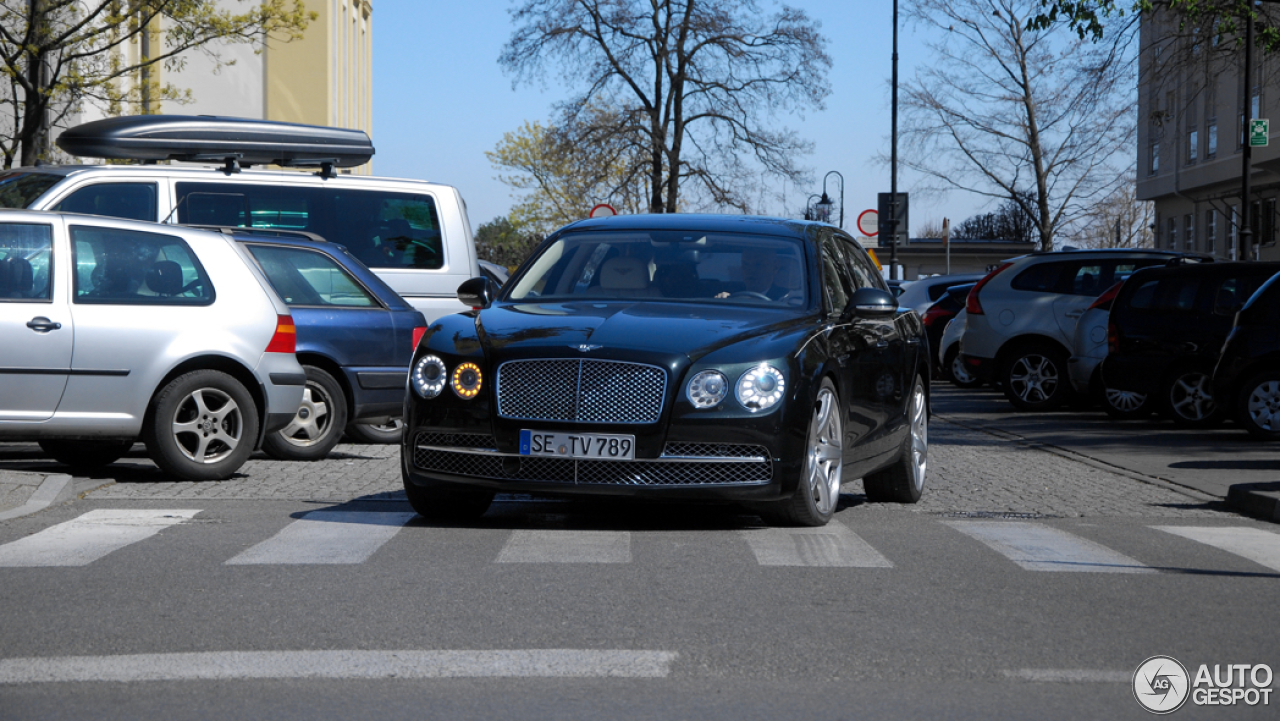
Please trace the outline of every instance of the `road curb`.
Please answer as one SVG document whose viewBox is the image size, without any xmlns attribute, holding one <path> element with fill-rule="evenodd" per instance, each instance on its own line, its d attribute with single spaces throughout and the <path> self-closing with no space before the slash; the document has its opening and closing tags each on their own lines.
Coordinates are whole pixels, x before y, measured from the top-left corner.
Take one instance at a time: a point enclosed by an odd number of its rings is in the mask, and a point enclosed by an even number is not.
<svg viewBox="0 0 1280 721">
<path fill-rule="evenodd" d="M 0 513 L 0 521 L 26 516 L 44 509 L 51 505 L 62 503 L 71 500 L 75 497 L 74 485 L 72 476 L 65 474 L 56 474 L 46 476 L 39 486 L 32 494 L 26 503 L 20 506 Z"/>
<path fill-rule="evenodd" d="M 1226 502 L 1228 506 L 1249 516 L 1272 522 L 1280 522 L 1280 482 L 1267 482 L 1263 483 L 1250 483 L 1234 484 L 1230 486 Z"/>
</svg>

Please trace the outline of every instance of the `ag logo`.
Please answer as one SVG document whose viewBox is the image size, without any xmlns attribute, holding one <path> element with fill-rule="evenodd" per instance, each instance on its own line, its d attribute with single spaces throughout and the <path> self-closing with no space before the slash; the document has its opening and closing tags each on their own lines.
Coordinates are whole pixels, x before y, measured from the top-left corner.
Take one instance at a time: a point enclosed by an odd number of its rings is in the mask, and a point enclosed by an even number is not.
<svg viewBox="0 0 1280 721">
<path fill-rule="evenodd" d="M 1174 658 L 1167 656 L 1153 656 L 1142 663 L 1135 672 L 1132 682 L 1133 693 L 1136 699 L 1143 708 L 1155 714 L 1167 714 L 1175 711 L 1183 705 L 1187 699 L 1189 688 L 1189 676 L 1184 666 Z"/>
</svg>

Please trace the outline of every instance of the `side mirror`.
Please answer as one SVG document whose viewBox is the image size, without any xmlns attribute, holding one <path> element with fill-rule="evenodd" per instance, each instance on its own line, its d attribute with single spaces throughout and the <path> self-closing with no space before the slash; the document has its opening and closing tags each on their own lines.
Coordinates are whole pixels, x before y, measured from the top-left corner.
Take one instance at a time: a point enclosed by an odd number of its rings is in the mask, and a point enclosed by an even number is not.
<svg viewBox="0 0 1280 721">
<path fill-rule="evenodd" d="M 463 282 L 457 289 L 457 296 L 460 302 L 474 309 L 483 309 L 489 307 L 497 294 L 498 290 L 487 277 L 475 277 Z"/>
<path fill-rule="evenodd" d="M 888 317 L 894 315 L 898 309 L 898 303 L 891 293 L 877 288 L 866 287 L 855 290 L 846 308 L 844 315 L 849 318 L 855 317 L 872 318 Z"/>
</svg>

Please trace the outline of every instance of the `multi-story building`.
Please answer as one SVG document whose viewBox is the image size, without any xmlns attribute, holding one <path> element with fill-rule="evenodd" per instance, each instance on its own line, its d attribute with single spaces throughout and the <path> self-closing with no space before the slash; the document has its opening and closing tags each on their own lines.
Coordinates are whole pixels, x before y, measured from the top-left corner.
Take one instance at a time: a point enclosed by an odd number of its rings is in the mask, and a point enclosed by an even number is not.
<svg viewBox="0 0 1280 721">
<path fill-rule="evenodd" d="M 1269 146 L 1252 148 L 1250 215 L 1255 258 L 1279 261 L 1277 199 L 1280 194 L 1280 68 L 1280 58 L 1255 48 L 1251 88 L 1244 88 L 1242 42 L 1207 29 L 1179 26 L 1178 19 L 1168 14 L 1142 17 L 1139 89 L 1137 199 L 1155 201 L 1154 244 L 1159 248 L 1202 252 L 1229 259 L 1245 259 L 1246 251 L 1239 247 L 1244 142 L 1248 142 L 1244 121 L 1246 101 L 1251 105 L 1251 117 L 1272 120 Z M 1265 7 L 1273 17 L 1280 18 L 1280 12 Z"/>
</svg>

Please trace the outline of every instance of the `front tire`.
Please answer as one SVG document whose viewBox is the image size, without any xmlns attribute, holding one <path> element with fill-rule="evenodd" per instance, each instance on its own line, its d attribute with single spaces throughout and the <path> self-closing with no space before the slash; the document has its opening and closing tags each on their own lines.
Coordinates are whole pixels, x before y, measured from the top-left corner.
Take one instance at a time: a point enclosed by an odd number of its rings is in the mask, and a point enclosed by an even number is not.
<svg viewBox="0 0 1280 721">
<path fill-rule="evenodd" d="M 74 468 L 87 469 L 95 469 L 112 463 L 127 453 L 133 446 L 134 441 L 92 440 L 69 440 L 54 439 L 38 441 L 42 450 L 56 461 Z"/>
<path fill-rule="evenodd" d="M 1165 387 L 1163 398 L 1165 412 L 1176 425 L 1188 428 L 1202 428 L 1216 425 L 1222 418 L 1219 405 L 1212 396 L 1211 378 L 1209 373 L 1197 368 L 1187 368 L 1174 373 Z"/>
<path fill-rule="evenodd" d="M 425 487 L 414 484 L 402 471 L 403 484 L 408 502 L 417 514 L 428 520 L 449 521 L 469 521 L 477 519 L 484 515 L 492 503 L 495 493 L 481 489 L 454 487 Z"/>
<path fill-rule="evenodd" d="M 341 386 L 328 372 L 315 366 L 303 365 L 307 378 L 301 405 L 293 420 L 283 429 L 267 436 L 263 443 L 263 450 L 272 457 L 281 460 L 312 461 L 324 458 L 341 439 L 345 427 L 348 413 L 346 400 Z"/>
<path fill-rule="evenodd" d="M 258 411 L 252 397 L 240 382 L 228 374 L 214 370 L 198 370 L 179 376 L 158 393 L 153 403 L 149 422 L 144 429 L 143 438 L 152 459 L 163 471 L 186 481 L 223 480 L 232 476 L 249 457 L 258 434 L 259 426 Z"/>
<path fill-rule="evenodd" d="M 1024 411 L 1048 411 L 1061 407 L 1069 398 L 1072 392 L 1067 374 L 1067 355 L 1060 350 L 1046 345 L 1032 345 L 1017 351 L 1004 366 L 1001 376 L 1003 391 L 1006 397 L 1016 409 Z"/>
<path fill-rule="evenodd" d="M 917 503 L 922 495 L 927 468 L 928 446 L 928 411 L 923 381 L 917 376 L 908 407 L 909 433 L 903 444 L 899 458 L 889 467 L 868 475 L 863 479 L 864 489 L 869 502 Z"/>
<path fill-rule="evenodd" d="M 815 398 L 809 427 L 805 458 L 797 488 L 791 498 L 777 503 L 776 512 L 771 514 L 788 525 L 816 527 L 826 525 L 834 515 L 838 502 L 843 470 L 842 412 L 834 384 L 830 379 L 824 379 Z"/>
<path fill-rule="evenodd" d="M 1280 440 L 1280 372 L 1268 371 L 1254 376 L 1242 385 L 1237 405 L 1237 421 L 1250 435 L 1258 439 L 1271 441 Z"/>
</svg>

